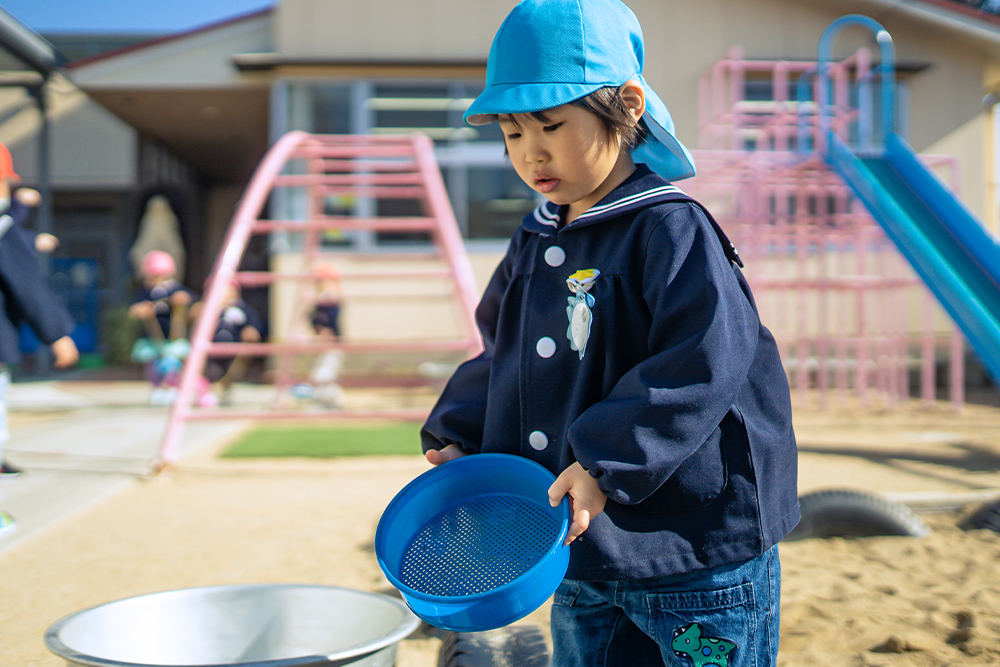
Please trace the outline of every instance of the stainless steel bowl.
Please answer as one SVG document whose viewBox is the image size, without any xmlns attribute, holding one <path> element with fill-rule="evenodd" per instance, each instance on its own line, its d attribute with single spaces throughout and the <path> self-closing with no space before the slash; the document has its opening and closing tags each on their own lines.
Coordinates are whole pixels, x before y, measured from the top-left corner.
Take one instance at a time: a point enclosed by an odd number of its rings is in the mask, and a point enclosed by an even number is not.
<svg viewBox="0 0 1000 667">
<path fill-rule="evenodd" d="M 349 665 L 360 667 L 393 667 L 398 643 L 416 629 L 420 621 L 398 600 L 386 596 L 337 587 L 287 584 L 261 584 L 208 587 L 162 592 L 110 602 L 76 612 L 50 625 L 44 637 L 48 649 L 74 666 L 101 667 L 325 667 Z"/>
</svg>

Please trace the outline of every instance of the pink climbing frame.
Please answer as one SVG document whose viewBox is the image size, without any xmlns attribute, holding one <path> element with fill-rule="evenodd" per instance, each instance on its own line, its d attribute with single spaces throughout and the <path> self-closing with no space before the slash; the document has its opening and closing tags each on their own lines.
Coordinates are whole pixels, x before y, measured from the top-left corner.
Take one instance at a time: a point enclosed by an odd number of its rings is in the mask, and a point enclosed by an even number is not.
<svg viewBox="0 0 1000 667">
<path fill-rule="evenodd" d="M 816 62 L 747 61 L 737 46 L 700 79 L 699 150 L 693 151 L 700 174 L 682 187 L 708 205 L 740 251 L 764 321 L 778 340 L 797 406 L 833 407 L 855 403 L 861 406 L 891 408 L 917 392 L 923 401 L 934 401 L 938 384 L 945 385 L 955 409 L 963 403 L 963 338 L 877 224 L 820 156 L 815 85 Z M 862 145 L 871 138 L 870 113 L 864 113 L 873 73 L 869 52 L 865 48 L 833 67 L 833 126 L 844 139 Z M 926 162 L 957 186 L 957 163 L 952 157 L 922 156 Z M 769 99 L 747 100 L 746 90 L 770 91 Z M 950 371 L 942 378 L 941 365 Z"/>
<path fill-rule="evenodd" d="M 186 421 L 198 419 L 222 419 L 377 418 L 416 419 L 426 415 L 426 409 L 348 409 L 304 412 L 275 405 L 272 409 L 243 411 L 234 408 L 200 407 L 195 402 L 208 356 L 252 355 L 269 357 L 277 367 L 277 383 L 284 381 L 284 362 L 298 354 L 318 354 L 335 348 L 351 352 L 452 352 L 471 356 L 483 349 L 473 315 L 480 295 L 435 158 L 431 140 L 422 135 L 388 137 L 314 135 L 293 131 L 276 142 L 259 165 L 242 198 L 214 266 L 201 313 L 193 331 L 191 350 L 182 372 L 179 390 L 153 467 L 159 469 L 177 460 Z M 324 341 L 302 334 L 303 323 L 290 327 L 284 339 L 257 343 L 212 342 L 228 286 L 233 282 L 244 287 L 271 287 L 284 281 L 299 285 L 296 300 L 308 298 L 304 291 L 317 281 L 310 267 L 332 253 L 322 247 L 322 235 L 331 232 L 419 232 L 427 235 L 433 250 L 419 253 L 434 263 L 423 271 L 408 270 L 405 274 L 371 271 L 341 274 L 343 283 L 388 279 L 448 281 L 460 332 L 455 337 L 437 340 L 353 340 Z M 294 234 L 300 245 L 304 267 L 299 272 L 243 271 L 239 268 L 249 243 L 255 235 Z M 405 199 L 417 202 L 423 213 L 413 216 L 385 216 L 328 213 L 325 204 L 333 197 L 348 201 Z M 305 214 L 299 219 L 267 219 L 266 203 L 280 193 L 296 192 Z"/>
</svg>

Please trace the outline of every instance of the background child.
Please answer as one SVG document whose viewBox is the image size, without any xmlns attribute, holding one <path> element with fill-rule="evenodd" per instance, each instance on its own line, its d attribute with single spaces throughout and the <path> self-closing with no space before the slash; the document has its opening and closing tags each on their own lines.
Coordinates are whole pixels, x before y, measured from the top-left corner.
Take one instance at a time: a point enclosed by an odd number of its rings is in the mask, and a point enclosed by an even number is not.
<svg viewBox="0 0 1000 667">
<path fill-rule="evenodd" d="M 239 285 L 233 281 L 228 288 L 213 338 L 213 342 L 229 343 L 234 342 L 253 343 L 262 341 L 263 323 L 258 313 L 243 300 Z M 205 371 L 206 381 L 219 386 L 218 401 L 224 404 L 230 403 L 230 394 L 232 383 L 244 376 L 249 359 L 245 354 L 232 357 L 209 357 L 206 362 Z M 198 401 L 203 405 L 212 403 L 210 394 L 203 392 Z M 200 302 L 192 308 L 192 318 L 197 318 L 202 306 Z"/>
<path fill-rule="evenodd" d="M 169 404 L 176 395 L 177 377 L 189 349 L 187 338 L 189 310 L 194 301 L 194 294 L 176 280 L 176 265 L 171 255 L 164 251 L 155 250 L 147 253 L 142 259 L 141 270 L 142 282 L 133 303 L 128 310 L 129 316 L 141 322 L 146 336 L 138 341 L 133 349 L 132 358 L 147 364 L 147 377 L 154 388 L 149 401 L 154 404 Z"/>
<path fill-rule="evenodd" d="M 798 522 L 795 448 L 788 386 L 774 340 L 760 322 L 735 249 L 705 209 L 668 182 L 694 175 L 693 160 L 675 136 L 667 108 L 643 79 L 643 38 L 635 15 L 619 0 L 526 0 L 515 7 L 500 28 L 490 50 L 486 88 L 465 113 L 473 125 L 499 121 L 514 171 L 547 201 L 523 219 L 476 312 L 485 352 L 457 368 L 424 426 L 421 440 L 429 463 L 440 464 L 466 454 L 500 452 L 532 458 L 558 476 L 548 494 L 555 505 L 567 494 L 571 501 L 570 566 L 552 606 L 553 665 L 663 665 L 696 658 L 693 664 L 774 665 L 778 650 L 779 563 L 775 544 Z"/>
<path fill-rule="evenodd" d="M 340 338 L 341 332 L 339 321 L 342 297 L 342 289 L 340 279 L 340 271 L 334 265 L 327 263 L 321 263 L 314 266 L 313 273 L 316 278 L 316 296 L 311 316 L 311 322 L 315 332 L 321 336 L 326 336 L 336 340 Z"/>
<path fill-rule="evenodd" d="M 50 345 L 53 356 L 53 366 L 58 369 L 70 368 L 77 363 L 79 355 L 75 342 L 70 335 L 76 325 L 68 311 L 52 290 L 46 277 L 41 271 L 35 247 L 36 236 L 23 228 L 22 209 L 18 209 L 11 190 L 11 181 L 17 179 L 5 147 L 0 144 L 1 154 L 6 156 L 6 161 L 0 160 L 0 257 L 0 451 L 9 438 L 7 422 L 7 394 L 10 383 L 9 367 L 19 362 L 18 330 L 22 323 L 28 324 L 43 343 Z M 0 511 L 0 535 L 12 531 L 16 525 L 8 513 Z M 7 475 L 16 474 L 19 470 L 8 464 L 0 457 L 0 471 Z"/>
<path fill-rule="evenodd" d="M 316 279 L 316 296 L 310 319 L 314 332 L 320 340 L 335 343 L 341 339 L 341 330 L 339 321 L 342 298 L 342 289 L 339 269 L 330 263 L 319 263 L 312 269 Z M 318 356 L 310 370 L 309 382 L 312 388 L 312 397 L 317 403 L 330 408 L 339 408 L 345 405 L 345 396 L 338 382 L 343 365 L 343 351 L 331 348 Z"/>
</svg>

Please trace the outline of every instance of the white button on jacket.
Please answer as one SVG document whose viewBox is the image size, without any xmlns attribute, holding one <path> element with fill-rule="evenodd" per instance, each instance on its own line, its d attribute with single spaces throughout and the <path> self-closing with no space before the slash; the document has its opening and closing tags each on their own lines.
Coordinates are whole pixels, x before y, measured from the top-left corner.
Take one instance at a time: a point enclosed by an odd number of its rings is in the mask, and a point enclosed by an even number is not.
<svg viewBox="0 0 1000 667">
<path fill-rule="evenodd" d="M 544 450 L 548 445 L 549 441 L 547 436 L 542 431 L 534 431 L 529 434 L 528 441 L 532 448 L 539 451 Z"/>
<path fill-rule="evenodd" d="M 556 352 L 556 343 L 551 337 L 541 337 L 536 344 L 536 351 L 539 356 L 543 358 L 550 358 Z"/>
<path fill-rule="evenodd" d="M 566 259 L 565 251 L 560 246 L 551 246 L 544 252 L 544 259 L 549 266 L 558 267 L 564 263 Z"/>
</svg>

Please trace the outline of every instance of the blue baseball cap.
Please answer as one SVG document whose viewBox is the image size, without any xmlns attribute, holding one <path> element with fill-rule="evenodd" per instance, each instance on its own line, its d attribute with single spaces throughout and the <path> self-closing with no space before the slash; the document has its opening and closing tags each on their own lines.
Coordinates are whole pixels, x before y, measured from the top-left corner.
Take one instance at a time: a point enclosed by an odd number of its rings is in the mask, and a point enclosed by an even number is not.
<svg viewBox="0 0 1000 667">
<path fill-rule="evenodd" d="M 629 80 L 637 80 L 644 88 L 646 107 L 643 117 L 650 131 L 646 140 L 633 150 L 633 160 L 645 163 L 664 178 L 674 181 L 694 176 L 696 167 L 689 151 L 674 137 L 674 125 L 666 106 L 643 78 L 644 46 L 640 25 L 634 13 L 619 0 L 523 0 L 508 15 L 494 38 L 487 63 L 486 87 L 463 115 L 469 125 L 485 125 L 496 121 L 498 114 L 527 113 L 549 109 L 580 99 L 603 87 L 617 87 Z"/>
</svg>

